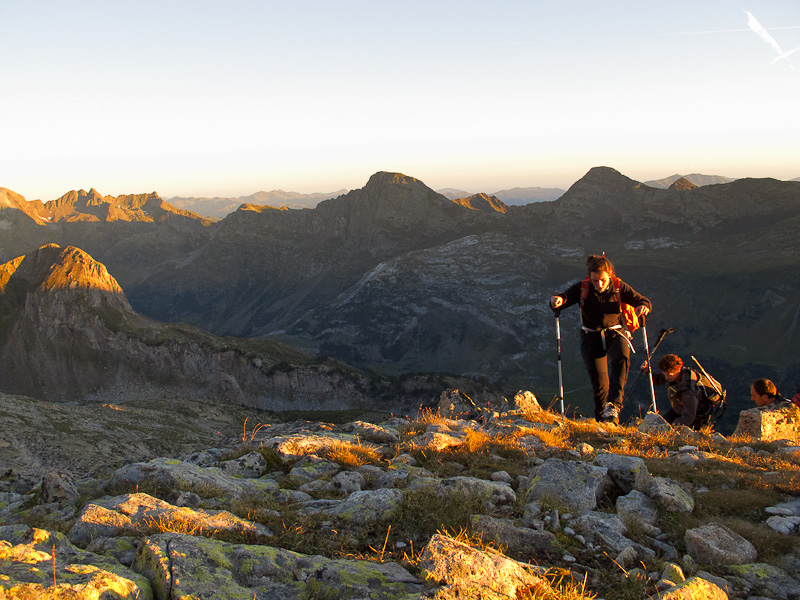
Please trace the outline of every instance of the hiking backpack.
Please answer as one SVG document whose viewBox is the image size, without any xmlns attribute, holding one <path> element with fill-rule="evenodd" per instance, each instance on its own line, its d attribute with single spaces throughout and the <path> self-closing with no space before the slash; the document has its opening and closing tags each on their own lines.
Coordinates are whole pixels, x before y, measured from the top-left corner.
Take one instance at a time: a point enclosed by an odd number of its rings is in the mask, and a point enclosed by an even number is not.
<svg viewBox="0 0 800 600">
<path fill-rule="evenodd" d="M 621 279 L 615 276 L 611 278 L 611 283 L 613 287 L 616 298 L 620 306 L 620 311 L 624 328 L 631 333 L 638 329 L 641 325 L 638 317 L 633 306 L 622 302 L 620 290 L 621 284 Z M 588 294 L 591 282 L 588 277 L 581 282 L 580 295 L 580 307 L 582 307 Z"/>
<path fill-rule="evenodd" d="M 726 408 L 726 391 L 719 382 L 710 375 L 701 367 L 701 371 L 692 369 L 696 376 L 696 385 L 700 393 L 702 399 L 705 399 L 708 404 L 708 410 L 705 414 L 709 414 L 711 421 L 719 419 L 724 415 Z"/>
</svg>

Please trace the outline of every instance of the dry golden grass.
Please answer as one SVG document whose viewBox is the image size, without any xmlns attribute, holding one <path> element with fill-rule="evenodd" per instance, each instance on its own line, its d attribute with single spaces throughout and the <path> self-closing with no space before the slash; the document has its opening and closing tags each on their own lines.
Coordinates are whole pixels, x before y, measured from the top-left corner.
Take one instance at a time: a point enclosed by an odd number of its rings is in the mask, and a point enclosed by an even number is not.
<svg viewBox="0 0 800 600">
<path fill-rule="evenodd" d="M 336 441 L 329 446 L 321 450 L 318 454 L 327 459 L 336 462 L 348 469 L 354 469 L 366 464 L 376 464 L 380 462 L 381 458 L 377 448 L 359 441 L 355 443 L 344 441 Z"/>
</svg>

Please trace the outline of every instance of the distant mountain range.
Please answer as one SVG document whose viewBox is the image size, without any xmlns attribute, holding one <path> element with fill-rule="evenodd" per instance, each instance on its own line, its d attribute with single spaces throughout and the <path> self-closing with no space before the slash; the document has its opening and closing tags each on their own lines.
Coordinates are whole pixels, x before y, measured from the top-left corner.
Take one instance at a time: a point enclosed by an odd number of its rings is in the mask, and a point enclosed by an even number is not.
<svg viewBox="0 0 800 600">
<path fill-rule="evenodd" d="M 521 188 L 518 187 L 507 190 L 503 190 L 489 194 L 482 195 L 495 197 L 507 205 L 524 205 L 532 202 L 549 201 L 555 200 L 563 194 L 564 190 L 557 188 L 549 188 L 533 187 Z M 452 200 L 467 198 L 475 195 L 465 191 L 453 188 L 444 188 L 436 191 L 444 196 Z"/>
<path fill-rule="evenodd" d="M 221 219 L 244 204 L 260 206 L 270 206 L 276 208 L 285 207 L 291 209 L 313 208 L 322 200 L 333 198 L 345 194 L 348 190 L 342 189 L 334 192 L 303 194 L 295 192 L 288 192 L 281 190 L 274 190 L 269 192 L 261 191 L 249 196 L 241 196 L 237 198 L 219 198 L 177 197 L 169 198 L 168 202 L 178 208 L 189 210 L 208 217 Z"/>
<path fill-rule="evenodd" d="M 736 179 L 721 176 L 696 174 L 682 175 L 676 174 L 663 179 L 644 182 L 646 186 L 665 189 L 670 187 L 676 180 L 685 179 L 697 187 L 725 183 L 730 183 Z"/>
<path fill-rule="evenodd" d="M 0 261 L 8 261 L 50 243 L 81 248 L 107 267 L 138 314 L 167 323 L 184 322 L 217 335 L 272 339 L 393 377 L 416 372 L 447 372 L 497 384 L 508 394 L 529 388 L 547 403 L 557 387 L 554 320 L 546 299 L 585 275 L 585 255 L 604 251 L 615 262 L 619 275 L 654 302 L 647 329 L 652 341 L 661 327 L 675 328 L 658 350 L 696 356 L 730 390 L 732 409 L 748 404 L 749 381 L 768 376 L 788 393 L 800 384 L 800 236 L 800 183 L 750 178 L 700 187 L 677 178 L 667 190 L 639 183 L 608 167 L 593 168 L 558 199 L 513 206 L 496 196 L 477 194 L 455 203 L 412 177 L 396 173 L 375 173 L 363 187 L 321 202 L 313 210 L 272 210 L 249 203 L 217 222 L 176 208 L 154 196 L 107 198 L 95 193 L 75 193 L 47 211 L 8 190 L 0 190 Z M 567 404 L 584 410 L 591 403 L 579 352 L 577 309 L 561 314 Z M 631 409 L 649 401 L 646 385 L 633 392 Z M 641 355 L 641 335 L 637 335 L 636 367 Z"/>
</svg>

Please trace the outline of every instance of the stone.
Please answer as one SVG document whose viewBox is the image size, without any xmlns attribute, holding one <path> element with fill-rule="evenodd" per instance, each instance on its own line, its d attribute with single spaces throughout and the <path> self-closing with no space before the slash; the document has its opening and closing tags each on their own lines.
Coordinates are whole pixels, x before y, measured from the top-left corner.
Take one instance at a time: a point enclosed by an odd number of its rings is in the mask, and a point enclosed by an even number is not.
<svg viewBox="0 0 800 600">
<path fill-rule="evenodd" d="M 427 489 L 440 496 L 444 496 L 456 493 L 468 496 L 478 496 L 483 497 L 485 502 L 495 505 L 507 505 L 516 502 L 516 494 L 509 484 L 502 482 L 485 480 L 473 477 L 458 476 L 445 479 L 429 478 L 417 478 L 409 483 L 408 489 Z"/>
<path fill-rule="evenodd" d="M 482 515 L 473 515 L 471 519 L 472 533 L 480 537 L 483 543 L 494 543 L 497 547 L 502 546 L 508 547 L 504 554 L 518 556 L 523 554 L 526 561 L 532 559 L 539 563 L 543 559 L 555 559 L 559 553 L 559 546 L 553 533 L 546 531 L 516 526 L 511 520 Z"/>
<path fill-rule="evenodd" d="M 647 598 L 662 600 L 728 600 L 728 595 L 716 585 L 708 580 L 697 577 L 692 577 L 679 584 L 660 591 L 654 595 Z"/>
<path fill-rule="evenodd" d="M 184 507 L 177 507 L 157 498 L 141 493 L 112 497 L 105 497 L 89 503 L 80 511 L 76 520 L 68 535 L 71 542 L 80 547 L 86 547 L 94 538 L 124 535 L 133 535 L 162 530 L 178 530 L 193 534 L 224 532 L 238 535 L 251 542 L 263 542 L 272 537 L 272 533 L 265 526 L 244 520 L 227 511 L 213 510 L 197 510 Z"/>
<path fill-rule="evenodd" d="M 492 481 L 503 482 L 503 483 L 512 484 L 514 480 L 508 472 L 504 471 L 497 471 L 492 473 L 490 477 Z"/>
<path fill-rule="evenodd" d="M 436 533 L 423 551 L 420 562 L 421 571 L 427 580 L 440 585 L 451 586 L 452 594 L 449 598 L 480 598 L 484 600 L 508 600 L 531 588 L 550 588 L 546 581 L 528 571 L 523 564 L 496 553 L 475 549 L 464 543 Z"/>
<path fill-rule="evenodd" d="M 684 538 L 688 552 L 699 564 L 710 565 L 738 565 L 755 562 L 757 556 L 757 552 L 754 546 L 747 540 L 724 525 L 713 523 L 685 531 Z"/>
<path fill-rule="evenodd" d="M 601 453 L 595 457 L 594 464 L 604 467 L 608 470 L 608 474 L 623 494 L 627 494 L 633 490 L 637 490 L 641 492 L 645 491 L 652 478 L 642 458 L 632 456 L 609 453 Z"/>
<path fill-rule="evenodd" d="M 562 502 L 573 510 L 582 511 L 596 508 L 599 500 L 611 484 L 606 468 L 592 465 L 577 461 L 567 461 L 556 458 L 549 458 L 542 465 L 531 470 L 529 478 L 530 482 L 527 492 L 527 500 L 531 501 L 548 497 L 554 498 Z"/>
<path fill-rule="evenodd" d="M 358 439 L 361 439 L 379 444 L 397 444 L 400 442 L 398 430 L 388 425 L 378 425 L 362 421 L 357 421 L 343 426 L 343 431 L 355 434 Z"/>
<path fill-rule="evenodd" d="M 457 389 L 450 389 L 442 392 L 437 405 L 437 412 L 443 417 L 449 419 L 475 419 L 481 416 L 481 410 L 469 396 Z"/>
<path fill-rule="evenodd" d="M 334 476 L 329 482 L 325 483 L 323 488 L 327 491 L 337 492 L 348 496 L 354 492 L 361 491 L 366 485 L 366 481 L 364 477 L 361 473 L 353 471 L 341 471 Z"/>
<path fill-rule="evenodd" d="M 694 509 L 694 499 L 691 494 L 675 481 L 667 478 L 657 477 L 653 477 L 647 487 L 646 494 L 652 498 L 663 510 L 676 512 L 691 513 Z"/>
<path fill-rule="evenodd" d="M 225 598 L 248 600 L 255 597 L 279 600 L 296 600 L 300 598 L 373 598 L 377 600 L 394 600 L 407 594 L 420 594 L 424 583 L 394 562 L 380 563 L 358 560 L 334 560 L 319 556 L 311 556 L 268 546 L 232 544 L 218 540 L 173 534 L 162 534 L 144 539 L 136 561 L 136 569 L 147 576 L 153 583 L 156 598 L 192 598 L 198 600 Z"/>
<path fill-rule="evenodd" d="M 772 516 L 767 519 L 766 523 L 769 527 L 778 532 L 783 534 L 788 535 L 797 529 L 800 524 L 800 517 L 792 516 L 777 516 Z"/>
<path fill-rule="evenodd" d="M 756 407 L 739 412 L 739 421 L 733 435 L 750 437 L 756 440 L 768 442 L 780 440 L 789 440 L 796 443 L 800 441 L 800 411 L 795 405 L 781 406 L 772 405 L 764 407 Z"/>
<path fill-rule="evenodd" d="M 261 453 L 257 452 L 251 452 L 235 459 L 220 462 L 219 465 L 220 470 L 227 475 L 244 478 L 259 478 L 268 468 L 267 461 Z"/>
<path fill-rule="evenodd" d="M 648 496 L 637 490 L 632 490 L 629 494 L 617 497 L 616 504 L 617 514 L 624 520 L 635 519 L 647 524 L 651 525 L 655 523 L 658 517 L 658 509 L 656 503 Z"/>
<path fill-rule="evenodd" d="M 300 509 L 301 514 L 322 514 L 334 518 L 338 518 L 351 523 L 360 525 L 388 520 L 398 512 L 402 505 L 404 498 L 403 491 L 396 489 L 381 488 L 376 490 L 365 490 L 355 492 L 343 500 L 311 500 L 304 503 Z"/>
<path fill-rule="evenodd" d="M 660 414 L 649 412 L 637 426 L 637 430 L 644 433 L 661 433 L 671 431 L 671 426 Z"/>
<path fill-rule="evenodd" d="M 458 446 L 462 444 L 463 440 L 459 437 L 445 433 L 428 431 L 413 438 L 412 442 L 416 447 L 438 451 L 442 451 L 452 447 Z"/>
<path fill-rule="evenodd" d="M 750 589 L 750 594 L 754 596 L 758 595 L 777 600 L 793 600 L 800 597 L 800 583 L 781 569 L 770 564 L 760 563 L 747 564 L 741 563 L 726 565 L 724 570 L 727 576 L 740 578 L 746 581 Z"/>
<path fill-rule="evenodd" d="M 43 477 L 41 485 L 41 492 L 39 502 L 41 504 L 55 503 L 63 505 L 73 506 L 78 502 L 79 493 L 76 485 L 71 476 L 65 473 L 55 472 L 50 472 Z"/>
<path fill-rule="evenodd" d="M 682 568 L 677 564 L 669 562 L 665 564 L 661 574 L 661 579 L 673 582 L 675 585 L 686 580 Z"/>
<path fill-rule="evenodd" d="M 542 411 L 542 409 L 535 395 L 529 391 L 519 391 L 514 397 L 513 409 L 519 411 L 524 414 L 530 414 Z"/>
<path fill-rule="evenodd" d="M 62 534 L 27 528 L 20 531 L 14 542 L 0 541 L 0 598 L 68 598 L 76 600 L 95 600 L 99 598 L 130 598 L 153 599 L 153 593 L 148 579 L 123 565 L 113 558 L 96 554 L 76 548 Z M 53 590 L 53 568 L 55 568 L 56 586 Z"/>
<path fill-rule="evenodd" d="M 584 536 L 587 541 L 596 544 L 600 544 L 612 550 L 615 554 L 621 552 L 635 543 L 626 537 L 627 527 L 617 515 L 613 514 L 590 511 L 572 520 L 571 525 Z"/>
</svg>

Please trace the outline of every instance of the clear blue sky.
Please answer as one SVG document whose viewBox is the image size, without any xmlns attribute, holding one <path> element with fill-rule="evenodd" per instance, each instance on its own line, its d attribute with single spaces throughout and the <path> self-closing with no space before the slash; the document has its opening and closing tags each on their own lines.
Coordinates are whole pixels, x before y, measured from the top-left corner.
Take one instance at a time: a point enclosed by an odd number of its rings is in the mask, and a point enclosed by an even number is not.
<svg viewBox="0 0 800 600">
<path fill-rule="evenodd" d="M 800 2 L 796 0 L 673 0 L 669 2 L 380 0 L 358 1 L 74 1 L 0 0 L 0 185 L 31 199 L 51 200 L 70 190 L 93 187 L 106 196 L 156 191 L 163 196 L 239 196 L 270 189 L 321 192 L 362 187 L 376 170 L 398 171 L 419 178 L 431 187 L 491 192 L 518 186 L 567 187 L 595 166 L 610 166 L 639 181 L 695 172 L 733 177 L 800 178 L 800 50 Z"/>
</svg>

